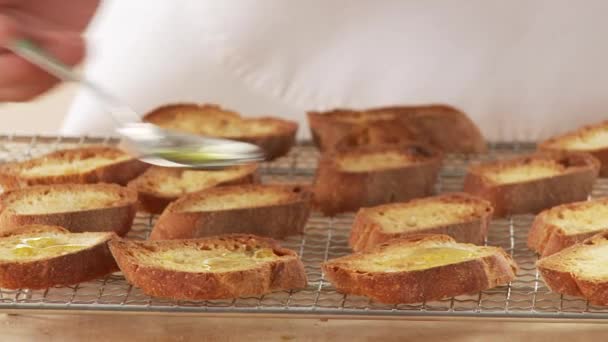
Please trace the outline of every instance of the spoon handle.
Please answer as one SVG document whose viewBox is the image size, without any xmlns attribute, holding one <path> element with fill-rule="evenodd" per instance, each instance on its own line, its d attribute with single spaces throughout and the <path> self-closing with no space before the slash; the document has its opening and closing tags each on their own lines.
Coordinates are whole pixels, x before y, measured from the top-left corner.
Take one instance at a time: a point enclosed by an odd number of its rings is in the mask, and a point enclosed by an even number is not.
<svg viewBox="0 0 608 342">
<path fill-rule="evenodd" d="M 123 125 L 127 123 L 136 122 L 140 121 L 139 116 L 128 106 L 127 106 L 107 91 L 97 84 L 83 77 L 71 68 L 50 55 L 34 42 L 28 39 L 17 39 L 10 44 L 7 48 L 17 55 L 64 81 L 79 83 L 92 93 L 101 103 L 118 124 Z"/>
</svg>

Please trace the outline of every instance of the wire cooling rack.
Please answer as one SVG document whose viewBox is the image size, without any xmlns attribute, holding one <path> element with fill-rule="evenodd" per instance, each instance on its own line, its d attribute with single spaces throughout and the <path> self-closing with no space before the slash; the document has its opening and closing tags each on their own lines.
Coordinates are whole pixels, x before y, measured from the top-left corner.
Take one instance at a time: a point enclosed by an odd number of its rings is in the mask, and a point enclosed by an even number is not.
<svg viewBox="0 0 608 342">
<path fill-rule="evenodd" d="M 100 279 L 67 287 L 56 287 L 43 290 L 0 290 L 0 310 L 17 312 L 29 310 L 52 312 L 76 311 L 139 312 L 207 314 L 260 314 L 301 316 L 305 314 L 322 317 L 369 317 L 434 319 L 456 317 L 490 317 L 507 319 L 524 318 L 608 319 L 608 307 L 594 306 L 582 299 L 551 293 L 544 284 L 535 267 L 536 255 L 526 247 L 527 233 L 533 219 L 533 215 L 520 215 L 491 222 L 488 244 L 502 247 L 513 256 L 520 267 L 517 279 L 508 285 L 468 295 L 412 305 L 386 305 L 361 297 L 341 294 L 324 278 L 320 266 L 323 261 L 348 254 L 347 240 L 354 215 L 350 213 L 329 219 L 313 212 L 302 236 L 293 236 L 282 242 L 284 246 L 297 251 L 304 262 L 309 282 L 304 290 L 276 292 L 259 297 L 206 301 L 176 301 L 152 298 L 142 293 L 139 289 L 128 284 L 119 272 Z M 46 153 L 56 149 L 88 144 L 117 144 L 113 139 L 12 136 L 0 136 L 0 162 L 20 160 Z M 493 143 L 488 154 L 473 156 L 451 155 L 446 158 L 437 186 L 437 192 L 460 191 L 467 166 L 470 162 L 505 158 L 532 151 L 535 144 L 527 143 Z M 287 156 L 262 166 L 262 181 L 267 182 L 311 182 L 316 166 L 318 155 L 314 147 L 304 144 L 296 147 Z M 138 214 L 129 237 L 145 240 L 157 216 Z M 599 179 L 591 196 L 608 196 L 608 179 Z"/>
</svg>

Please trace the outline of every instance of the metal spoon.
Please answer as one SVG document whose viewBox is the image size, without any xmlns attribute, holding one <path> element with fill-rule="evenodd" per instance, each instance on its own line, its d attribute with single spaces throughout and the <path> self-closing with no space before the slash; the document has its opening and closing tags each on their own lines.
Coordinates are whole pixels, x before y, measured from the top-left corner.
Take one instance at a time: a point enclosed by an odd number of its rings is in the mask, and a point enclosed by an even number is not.
<svg viewBox="0 0 608 342">
<path fill-rule="evenodd" d="M 141 160 L 154 165 L 170 167 L 219 168 L 264 160 L 264 153 L 258 146 L 248 143 L 225 139 L 204 137 L 168 130 L 153 124 L 142 122 L 136 112 L 108 92 L 97 84 L 83 77 L 64 64 L 52 57 L 33 42 L 26 39 L 18 39 L 7 48 L 23 58 L 62 80 L 79 83 L 97 97 L 118 125 L 117 132 L 124 138 L 127 145 L 127 149 Z"/>
</svg>

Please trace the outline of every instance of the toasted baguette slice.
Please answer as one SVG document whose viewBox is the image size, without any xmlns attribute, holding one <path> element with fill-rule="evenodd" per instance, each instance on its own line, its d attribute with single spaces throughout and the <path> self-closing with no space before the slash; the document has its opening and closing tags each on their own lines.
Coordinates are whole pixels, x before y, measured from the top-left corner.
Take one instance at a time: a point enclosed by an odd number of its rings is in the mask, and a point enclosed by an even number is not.
<svg viewBox="0 0 608 342">
<path fill-rule="evenodd" d="M 398 145 L 387 145 L 369 146 L 337 151 L 331 153 L 323 154 L 320 159 L 314 182 L 314 202 L 324 214 L 331 215 L 348 211 L 355 211 L 360 208 L 431 195 L 440 169 L 442 155 L 438 150 L 422 145 L 413 143 Z"/>
<path fill-rule="evenodd" d="M 574 244 L 584 240 L 603 231 L 608 231 L 608 198 L 572 203 L 560 205 L 544 211 L 537 215 L 533 223 L 528 236 L 528 246 L 543 257 L 548 256 Z"/>
<path fill-rule="evenodd" d="M 223 109 L 216 105 L 174 104 L 161 107 L 145 115 L 143 120 L 169 129 L 173 129 L 201 135 L 226 138 L 253 143 L 261 147 L 265 152 L 267 160 L 271 160 L 287 154 L 293 145 L 298 126 L 295 122 L 272 117 L 244 118 L 235 112 Z"/>
<path fill-rule="evenodd" d="M 111 250 L 121 270 L 130 283 L 139 287 L 150 296 L 184 300 L 220 299 L 262 295 L 273 291 L 303 288 L 307 283 L 304 267 L 295 252 L 280 247 L 276 241 L 251 235 L 242 235 L 237 234 L 189 240 L 144 241 L 116 240 L 110 243 Z"/>
<path fill-rule="evenodd" d="M 10 189 L 34 185 L 76 183 L 80 184 L 91 183 L 115 183 L 123 185 L 143 172 L 149 166 L 116 148 L 103 146 L 91 146 L 72 149 L 59 150 L 40 157 L 21 162 L 9 163 L 0 165 L 0 184 Z"/>
<path fill-rule="evenodd" d="M 244 165 L 226 169 L 213 171 L 205 170 L 194 170 L 170 168 L 152 167 L 150 168 L 140 176 L 129 183 L 128 187 L 136 189 L 139 193 L 140 209 L 149 213 L 159 214 L 166 208 L 168 204 L 184 194 L 195 192 L 216 186 L 223 185 L 228 185 L 258 183 L 259 179 L 257 171 L 257 165 Z"/>
<path fill-rule="evenodd" d="M 536 264 L 546 284 L 552 291 L 563 294 L 583 297 L 593 304 L 602 305 L 608 305 L 608 267 L 606 267 L 608 259 L 608 232 L 603 232 L 581 242 L 569 247 L 547 257 L 540 259 Z"/>
<path fill-rule="evenodd" d="M 589 154 L 583 153 L 542 153 L 501 161 L 497 161 L 470 167 L 464 181 L 464 191 L 484 198 L 491 202 L 494 207 L 494 216 L 501 217 L 512 214 L 537 213 L 542 210 L 560 204 L 577 201 L 585 200 L 591 191 L 599 170 L 599 161 Z"/>
<path fill-rule="evenodd" d="M 539 144 L 539 149 L 546 151 L 588 152 L 598 159 L 601 163 L 600 176 L 604 177 L 608 177 L 608 121 L 604 121 L 599 123 L 582 127 L 574 131 L 553 137 Z"/>
<path fill-rule="evenodd" d="M 159 218 L 151 234 L 150 239 L 175 239 L 194 238 L 232 233 L 242 233 L 279 238 L 302 233 L 310 212 L 310 204 L 312 193 L 307 189 L 300 186 L 284 185 L 245 185 L 219 187 L 183 196 L 169 205 Z"/>
<path fill-rule="evenodd" d="M 369 208 L 361 208 L 355 218 L 350 237 L 349 242 L 354 251 L 359 251 L 392 239 L 419 234 L 444 234 L 452 237 L 459 242 L 483 244 L 487 236 L 489 224 L 493 209 L 489 202 L 464 193 L 450 193 L 437 196 L 413 200 L 402 203 L 387 204 Z"/>
<path fill-rule="evenodd" d="M 518 266 L 502 248 L 480 246 L 455 242 L 451 237 L 444 235 L 417 235 L 393 240 L 373 247 L 367 250 L 328 261 L 322 265 L 324 273 L 340 293 L 368 296 L 382 303 L 413 303 L 436 300 L 448 297 L 477 292 L 508 283 L 514 279 Z"/>
<path fill-rule="evenodd" d="M 37 224 L 61 226 L 73 232 L 96 231 L 112 231 L 121 236 L 126 234 L 130 229 L 136 213 L 137 193 L 133 190 L 113 184 L 86 184 L 82 185 L 70 184 L 36 186 L 10 191 L 0 196 L 1 209 L 0 214 L 0 232 L 19 226 Z"/>
<path fill-rule="evenodd" d="M 436 147 L 448 153 L 454 152 L 471 153 L 484 152 L 487 148 L 484 139 L 476 125 L 462 112 L 452 107 L 444 105 L 427 105 L 423 106 L 402 106 L 378 108 L 358 111 L 354 110 L 339 109 L 326 112 L 308 112 L 308 119 L 314 142 L 323 151 L 331 151 L 338 148 L 394 143 L 400 143 L 408 141 L 419 141 Z"/>
<path fill-rule="evenodd" d="M 106 243 L 117 236 L 111 232 L 96 232 L 72 233 L 60 227 L 36 225 L 38 226 L 26 226 L 11 230 L 11 235 L 5 235 L 0 238 L 0 287 L 11 289 L 23 288 L 32 289 L 42 289 L 58 285 L 70 285 L 100 277 L 119 270 Z"/>
</svg>

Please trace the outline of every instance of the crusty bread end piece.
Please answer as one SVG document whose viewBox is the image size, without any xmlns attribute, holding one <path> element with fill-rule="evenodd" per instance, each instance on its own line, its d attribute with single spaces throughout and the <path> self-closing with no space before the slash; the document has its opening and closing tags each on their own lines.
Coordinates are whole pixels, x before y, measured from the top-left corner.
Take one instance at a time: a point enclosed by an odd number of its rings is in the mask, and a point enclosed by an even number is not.
<svg viewBox="0 0 608 342">
<path fill-rule="evenodd" d="M 464 181 L 464 191 L 481 197 L 491 202 L 494 207 L 494 216 L 501 217 L 512 214 L 537 213 L 542 210 L 557 205 L 570 202 L 585 200 L 591 191 L 599 170 L 599 161 L 591 155 L 584 153 L 542 153 L 505 160 L 470 166 Z"/>
<path fill-rule="evenodd" d="M 436 300 L 459 295 L 473 293 L 506 284 L 514 279 L 518 266 L 505 251 L 498 247 L 480 246 L 455 242 L 451 237 L 444 235 L 416 235 L 386 242 L 363 251 L 328 261 L 322 265 L 325 275 L 338 291 L 349 294 L 368 296 L 380 302 L 393 304 L 402 303 L 413 303 Z"/>
<path fill-rule="evenodd" d="M 159 214 L 173 201 L 186 194 L 195 192 L 221 185 L 251 184 L 259 182 L 258 167 L 255 163 L 221 170 L 197 170 L 170 168 L 152 167 L 135 179 L 128 183 L 128 187 L 137 189 L 139 196 L 140 209 L 150 213 Z"/>
<path fill-rule="evenodd" d="M 608 266 L 608 232 L 602 232 L 582 242 L 578 243 L 552 255 L 541 259 L 536 264 L 546 284 L 552 291 L 563 294 L 582 297 L 594 304 L 601 305 L 608 305 Z"/>
<path fill-rule="evenodd" d="M 54 225 L 61 226 L 73 232 L 94 231 L 113 231 L 117 234 L 123 236 L 130 230 L 136 213 L 137 199 L 137 193 L 133 190 L 113 184 L 58 184 L 34 186 L 10 191 L 0 195 L 0 232 L 19 226 L 35 224 Z"/>
<path fill-rule="evenodd" d="M 38 226 L 26 226 L 12 230 L 10 235 L 6 233 L 0 239 L 0 287 L 12 289 L 24 288 L 31 289 L 42 289 L 58 285 L 70 285 L 91 280 L 119 270 L 106 243 L 117 236 L 111 232 L 96 232 L 72 233 L 60 227 L 36 225 Z"/>
<path fill-rule="evenodd" d="M 574 244 L 582 241 L 600 232 L 608 230 L 608 198 L 602 198 L 600 199 L 564 204 L 546 210 L 537 215 L 528 234 L 528 246 L 544 257 L 548 256 Z"/>
<path fill-rule="evenodd" d="M 599 123 L 582 127 L 576 130 L 547 139 L 539 144 L 539 149 L 546 151 L 554 151 L 587 152 L 591 154 L 601 162 L 600 176 L 604 177 L 608 176 L 608 121 L 604 121 Z"/>
<path fill-rule="evenodd" d="M 93 183 L 115 183 L 123 185 L 143 172 L 149 166 L 116 148 L 105 146 L 88 146 L 79 148 L 59 150 L 42 156 L 21 162 L 17 162 L 0 165 L 0 184 L 11 189 L 35 185 L 76 183 L 80 184 Z"/>
<path fill-rule="evenodd" d="M 396 238 L 419 234 L 444 234 L 453 237 L 456 241 L 481 245 L 485 242 L 493 209 L 489 202 L 465 193 L 448 193 L 437 196 L 411 200 L 407 202 L 387 204 L 374 207 L 360 209 L 355 218 L 351 232 L 349 243 L 353 250 L 359 251 Z"/>
<path fill-rule="evenodd" d="M 355 211 L 362 207 L 366 207 L 431 195 L 440 169 L 442 154 L 436 149 L 416 143 L 409 143 L 400 145 L 387 145 L 369 146 L 335 151 L 321 156 L 314 180 L 314 202 L 325 215 L 333 215 L 341 212 Z"/>
<path fill-rule="evenodd" d="M 233 298 L 245 296 L 258 296 L 274 291 L 304 288 L 307 283 L 304 267 L 295 252 L 281 247 L 273 239 L 236 234 L 189 240 L 137 241 L 127 240 L 115 240 L 110 243 L 111 250 L 121 270 L 130 283 L 141 288 L 147 295 L 178 300 L 199 300 Z"/>
<path fill-rule="evenodd" d="M 193 238 L 232 233 L 243 233 L 276 238 L 283 238 L 289 235 L 302 234 L 310 212 L 311 192 L 307 187 L 296 185 L 243 185 L 219 187 L 186 195 L 171 203 L 159 218 L 151 234 L 150 239 L 176 239 Z"/>
<path fill-rule="evenodd" d="M 271 160 L 286 154 L 294 144 L 298 126 L 296 122 L 270 117 L 244 118 L 235 112 L 224 109 L 216 105 L 177 104 L 160 107 L 145 115 L 143 120 L 165 128 L 183 131 L 195 134 L 232 139 L 252 143 L 261 147 L 265 152 L 267 160 Z"/>
<path fill-rule="evenodd" d="M 338 109 L 326 112 L 308 112 L 308 119 L 314 141 L 321 151 L 327 152 L 340 148 L 374 145 L 380 145 L 416 141 L 434 146 L 445 152 L 477 153 L 486 151 L 487 147 L 479 128 L 462 112 L 450 106 L 444 105 L 424 105 L 422 106 L 399 106 L 376 108 L 362 111 L 343 109 Z"/>
</svg>

